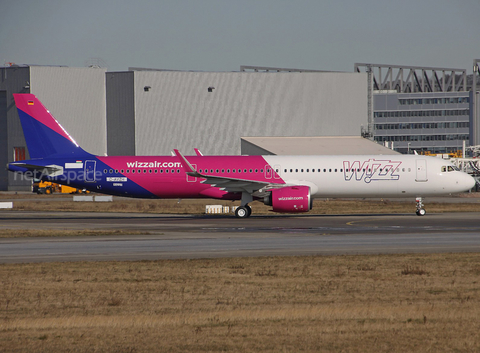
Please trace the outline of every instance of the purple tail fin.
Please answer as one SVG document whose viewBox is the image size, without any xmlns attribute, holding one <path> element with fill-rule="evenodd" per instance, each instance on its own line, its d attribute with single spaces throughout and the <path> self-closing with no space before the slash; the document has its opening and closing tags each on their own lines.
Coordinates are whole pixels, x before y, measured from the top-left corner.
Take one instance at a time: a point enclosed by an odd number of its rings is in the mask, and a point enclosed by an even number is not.
<svg viewBox="0 0 480 353">
<path fill-rule="evenodd" d="M 66 131 L 43 105 L 34 94 L 14 94 L 15 103 L 17 107 L 29 153 L 31 159 L 43 158 L 53 156 L 87 156 L 91 154 L 84 151 Z"/>
</svg>

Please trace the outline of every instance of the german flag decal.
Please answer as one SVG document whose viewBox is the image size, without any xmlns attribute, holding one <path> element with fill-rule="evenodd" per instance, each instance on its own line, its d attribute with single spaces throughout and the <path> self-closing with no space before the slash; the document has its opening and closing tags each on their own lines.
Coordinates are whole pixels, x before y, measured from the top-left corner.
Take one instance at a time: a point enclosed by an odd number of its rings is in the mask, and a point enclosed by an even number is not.
<svg viewBox="0 0 480 353">
<path fill-rule="evenodd" d="M 27 101 L 27 104 L 30 105 L 34 105 L 34 101 Z"/>
</svg>

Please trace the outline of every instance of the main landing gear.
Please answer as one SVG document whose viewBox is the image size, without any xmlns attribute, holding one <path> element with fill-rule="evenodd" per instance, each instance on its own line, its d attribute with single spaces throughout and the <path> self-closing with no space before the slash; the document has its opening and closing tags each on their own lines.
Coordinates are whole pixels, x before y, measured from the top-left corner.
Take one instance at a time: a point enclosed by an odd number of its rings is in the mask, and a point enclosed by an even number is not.
<svg viewBox="0 0 480 353">
<path fill-rule="evenodd" d="M 238 218 L 247 218 L 251 215 L 252 211 L 250 206 L 247 204 L 253 201 L 253 197 L 250 193 L 246 192 L 242 192 L 241 201 L 241 206 L 238 207 L 235 211 L 235 216 Z"/>
<path fill-rule="evenodd" d="M 424 205 L 422 201 L 422 197 L 417 197 L 416 200 L 416 214 L 419 216 L 424 216 L 426 214 L 426 210 L 422 207 L 424 207 Z"/>
<path fill-rule="evenodd" d="M 244 206 L 239 206 L 235 211 L 235 216 L 238 218 L 248 218 L 251 214 L 252 211 L 250 206 L 246 205 Z"/>
</svg>

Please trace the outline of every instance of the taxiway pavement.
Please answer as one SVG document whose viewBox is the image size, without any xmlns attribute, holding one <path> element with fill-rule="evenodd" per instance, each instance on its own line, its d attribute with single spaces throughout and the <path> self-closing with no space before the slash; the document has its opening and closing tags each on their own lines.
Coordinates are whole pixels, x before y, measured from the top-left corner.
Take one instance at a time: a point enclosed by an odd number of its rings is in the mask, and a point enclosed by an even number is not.
<svg viewBox="0 0 480 353">
<path fill-rule="evenodd" d="M 351 215 L 253 216 L 248 219 L 237 219 L 231 216 L 191 216 L 124 213 L 28 212 L 16 211 L 0 212 L 0 229 L 95 230 L 113 231 L 119 229 L 128 233 L 123 235 L 9 238 L 0 239 L 0 263 L 23 262 L 125 260 L 142 260 L 244 256 L 365 254 L 456 252 L 480 252 L 480 221 L 477 213 L 463 213 L 429 214 L 424 217 L 409 214 L 389 215 L 379 214 Z M 129 235 L 130 231 L 136 235 Z"/>
</svg>

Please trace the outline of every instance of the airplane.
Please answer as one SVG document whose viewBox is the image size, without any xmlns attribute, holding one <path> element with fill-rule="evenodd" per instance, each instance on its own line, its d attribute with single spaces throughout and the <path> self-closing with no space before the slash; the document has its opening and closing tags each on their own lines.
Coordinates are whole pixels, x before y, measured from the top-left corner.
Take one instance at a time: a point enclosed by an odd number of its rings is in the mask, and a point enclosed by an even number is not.
<svg viewBox="0 0 480 353">
<path fill-rule="evenodd" d="M 272 212 L 287 213 L 301 213 L 311 211 L 313 198 L 416 197 L 416 215 L 422 216 L 426 214 L 422 197 L 463 192 L 472 189 L 476 181 L 469 175 L 460 171 L 450 162 L 439 158 L 416 155 L 381 155 L 257 156 L 205 156 L 196 148 L 194 156 L 185 156 L 175 148 L 171 156 L 98 156 L 88 153 L 78 145 L 72 137 L 33 94 L 13 94 L 30 156 L 29 160 L 15 161 L 8 164 L 8 170 L 30 177 L 54 182 L 105 194 L 141 198 L 210 198 L 224 200 L 240 200 L 240 205 L 235 212 L 236 218 L 248 218 L 251 214 L 250 203 L 257 200 L 272 207 Z"/>
</svg>

